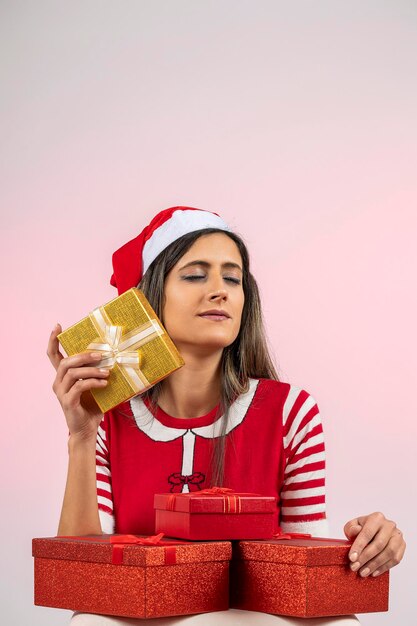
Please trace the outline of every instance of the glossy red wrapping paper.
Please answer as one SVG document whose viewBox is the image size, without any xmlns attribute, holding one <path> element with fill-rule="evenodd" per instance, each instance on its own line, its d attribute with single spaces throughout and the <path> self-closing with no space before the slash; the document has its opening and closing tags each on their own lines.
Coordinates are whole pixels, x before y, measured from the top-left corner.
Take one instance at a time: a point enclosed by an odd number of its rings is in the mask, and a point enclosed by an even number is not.
<svg viewBox="0 0 417 626">
<path fill-rule="evenodd" d="M 360 613 L 388 611 L 389 571 L 375 578 L 371 577 L 363 578 L 350 570 L 348 555 L 351 542 L 337 539 L 308 538 L 304 539 L 287 539 L 264 541 L 240 541 L 233 546 L 233 560 L 231 565 L 230 606 L 234 608 L 305 618 L 328 616 L 347 615 Z"/>
<path fill-rule="evenodd" d="M 156 510 L 156 532 L 162 532 L 169 536 L 190 540 L 227 540 L 250 539 L 263 539 L 272 537 L 274 530 L 274 514 L 277 505 L 275 497 L 233 492 L 231 489 L 219 488 L 212 488 L 206 490 L 177 494 L 156 494 L 154 498 L 154 506 Z"/>
<path fill-rule="evenodd" d="M 34 600 L 37 605 L 101 614 L 140 618 L 182 615 L 224 610 L 228 609 L 229 577 L 229 563 L 231 556 L 231 544 L 226 542 L 198 543 L 189 543 L 167 540 L 155 545 L 117 544 L 118 538 L 138 536 L 102 535 L 69 538 L 57 537 L 32 539 L 32 550 L 34 561 Z"/>
</svg>

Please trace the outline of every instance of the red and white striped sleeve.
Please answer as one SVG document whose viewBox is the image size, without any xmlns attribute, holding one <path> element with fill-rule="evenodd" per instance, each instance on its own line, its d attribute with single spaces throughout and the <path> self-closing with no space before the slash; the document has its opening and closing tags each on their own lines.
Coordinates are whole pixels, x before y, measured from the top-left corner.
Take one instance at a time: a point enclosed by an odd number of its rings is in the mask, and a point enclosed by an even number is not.
<svg viewBox="0 0 417 626">
<path fill-rule="evenodd" d="M 320 414 L 316 401 L 307 391 L 291 385 L 283 410 L 284 439 L 285 461 L 284 479 L 281 491 L 281 514 L 280 525 L 285 532 L 294 532 L 309 533 L 314 536 L 329 536 L 328 522 L 326 518 L 325 495 L 325 448 L 322 424 Z"/>
<path fill-rule="evenodd" d="M 115 526 L 114 519 L 110 461 L 108 446 L 107 425 L 105 414 L 98 428 L 96 444 L 96 475 L 97 495 L 99 515 L 102 532 L 106 534 L 113 534 Z"/>
</svg>

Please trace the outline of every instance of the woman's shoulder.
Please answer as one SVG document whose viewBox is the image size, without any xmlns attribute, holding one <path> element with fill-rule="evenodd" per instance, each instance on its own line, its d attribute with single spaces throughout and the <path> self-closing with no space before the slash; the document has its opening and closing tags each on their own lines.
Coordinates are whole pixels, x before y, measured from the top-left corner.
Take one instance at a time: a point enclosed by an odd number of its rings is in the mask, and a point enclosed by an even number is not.
<svg viewBox="0 0 417 626">
<path fill-rule="evenodd" d="M 300 397 L 304 399 L 308 397 L 313 397 L 311 393 L 306 388 L 296 384 L 268 378 L 250 378 L 251 384 L 257 383 L 257 392 L 265 394 L 277 395 L 287 397 L 289 396 L 294 397 Z"/>
<path fill-rule="evenodd" d="M 283 423 L 286 428 L 296 431 L 300 425 L 308 429 L 318 426 L 321 422 L 320 412 L 316 401 L 313 395 L 303 387 L 298 385 L 286 382 L 263 378 L 255 379 L 257 382 L 257 389 L 254 397 L 253 407 L 262 411 L 263 416 L 280 414 Z"/>
</svg>

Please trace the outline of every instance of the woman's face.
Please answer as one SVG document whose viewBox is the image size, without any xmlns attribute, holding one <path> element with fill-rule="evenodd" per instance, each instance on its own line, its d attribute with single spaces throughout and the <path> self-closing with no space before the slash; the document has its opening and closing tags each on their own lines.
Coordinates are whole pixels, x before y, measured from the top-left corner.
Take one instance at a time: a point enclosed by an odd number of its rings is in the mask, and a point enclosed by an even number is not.
<svg viewBox="0 0 417 626">
<path fill-rule="evenodd" d="M 239 333 L 244 302 L 244 295 L 242 283 L 242 260 L 238 247 L 230 237 L 220 232 L 199 237 L 167 275 L 164 288 L 163 323 L 168 333 L 180 351 L 185 348 L 202 348 L 204 353 L 231 345 Z M 222 312 L 227 316 L 210 315 L 206 313 L 212 309 Z"/>
</svg>

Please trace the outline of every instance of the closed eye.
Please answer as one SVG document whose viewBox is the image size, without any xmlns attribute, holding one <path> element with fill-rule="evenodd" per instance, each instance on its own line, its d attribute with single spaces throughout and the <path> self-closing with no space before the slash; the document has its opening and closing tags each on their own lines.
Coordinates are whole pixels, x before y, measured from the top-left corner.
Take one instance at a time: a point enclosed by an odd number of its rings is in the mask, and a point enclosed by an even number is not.
<svg viewBox="0 0 417 626">
<path fill-rule="evenodd" d="M 192 281 L 202 279 L 206 278 L 204 277 L 206 276 L 196 275 L 191 275 L 187 276 L 184 276 L 183 279 L 186 280 Z M 229 277 L 224 277 L 224 279 L 235 284 L 239 285 L 241 282 L 239 278 Z"/>
</svg>

